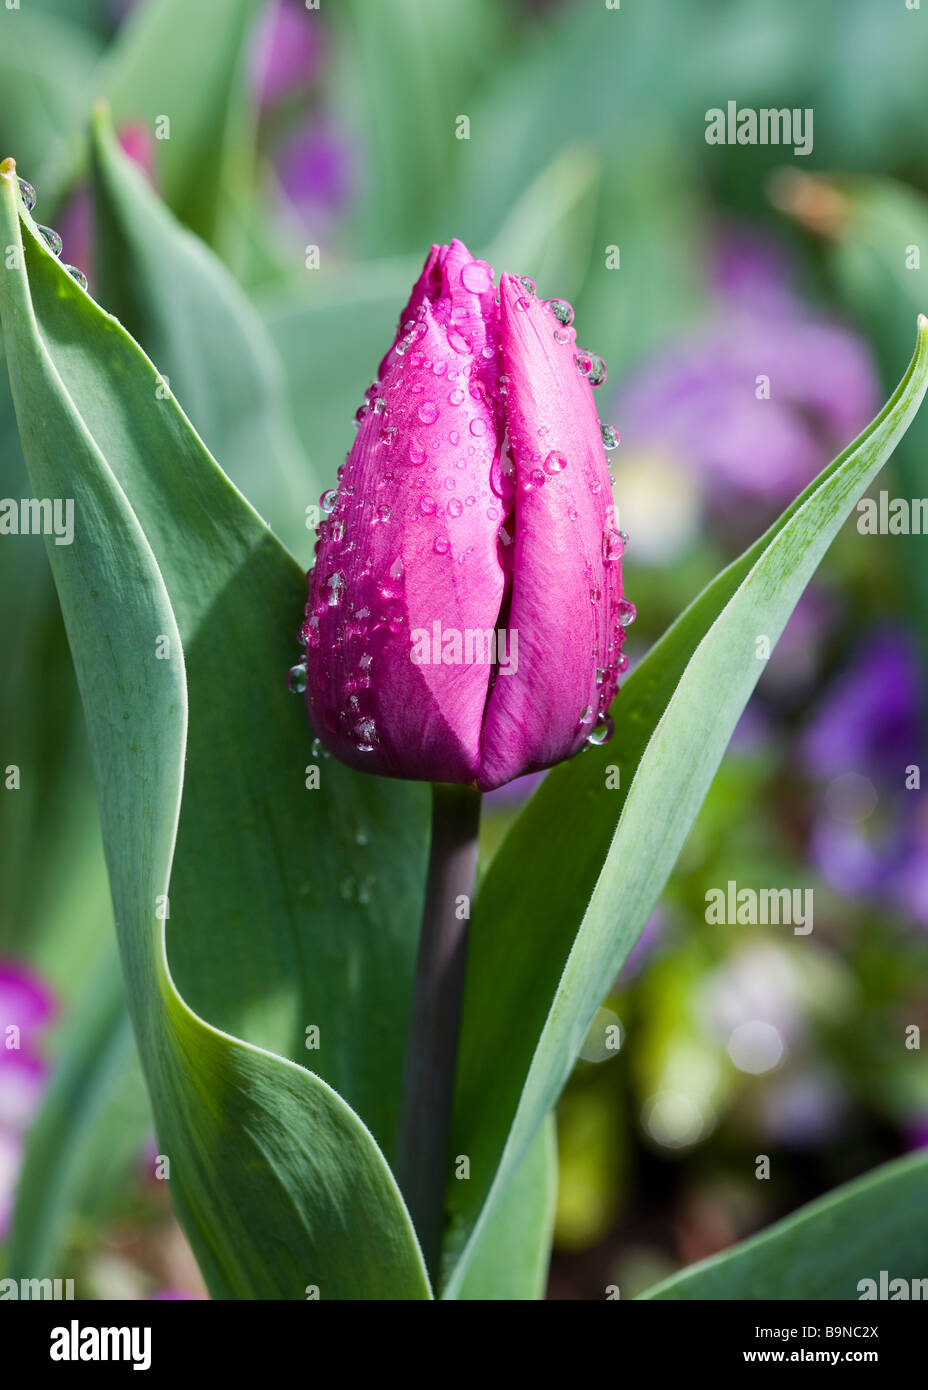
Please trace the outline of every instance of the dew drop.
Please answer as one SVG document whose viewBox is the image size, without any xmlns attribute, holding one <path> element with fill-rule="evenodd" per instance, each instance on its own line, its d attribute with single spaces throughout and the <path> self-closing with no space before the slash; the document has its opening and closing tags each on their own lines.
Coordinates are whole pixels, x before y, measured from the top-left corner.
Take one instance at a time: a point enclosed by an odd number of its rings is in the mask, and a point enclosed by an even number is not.
<svg viewBox="0 0 928 1390">
<path fill-rule="evenodd" d="M 606 563 L 611 564 L 618 562 L 622 557 L 624 550 L 624 545 L 620 536 L 616 530 L 606 530 L 603 536 L 603 558 Z"/>
<path fill-rule="evenodd" d="M 467 341 L 460 333 L 453 329 L 448 331 L 448 343 L 457 354 L 466 355 L 470 353 L 470 347 Z"/>
<path fill-rule="evenodd" d="M 290 668 L 287 674 L 286 681 L 288 689 L 293 693 L 301 693 L 305 692 L 307 684 L 307 673 L 305 664 L 301 662 Z"/>
<path fill-rule="evenodd" d="M 556 298 L 545 301 L 545 305 L 558 321 L 561 325 L 568 326 L 572 324 L 574 319 L 574 312 L 573 308 L 569 302 Z"/>
<path fill-rule="evenodd" d="M 476 418 L 471 421 L 469 427 L 471 435 L 476 437 L 480 437 L 484 435 L 486 431 L 486 422 L 480 418 Z"/>
<path fill-rule="evenodd" d="M 446 537 L 441 536 L 437 536 L 434 541 L 434 549 L 437 554 L 443 555 L 447 553 L 449 549 L 449 543 Z"/>
<path fill-rule="evenodd" d="M 378 396 L 373 399 L 371 409 L 377 414 L 383 413 L 386 408 L 386 402 L 384 398 Z"/>
<path fill-rule="evenodd" d="M 447 371 L 447 364 L 442 360 L 438 360 L 433 364 L 432 369 L 433 375 L 440 377 L 446 375 Z"/>
<path fill-rule="evenodd" d="M 460 277 L 461 282 L 465 289 L 472 293 L 481 294 L 490 289 L 493 283 L 492 270 L 484 261 L 473 261 L 463 266 Z"/>
<path fill-rule="evenodd" d="M 534 297 L 537 292 L 535 282 L 528 277 L 518 277 L 519 282 L 529 295 Z"/>
<path fill-rule="evenodd" d="M 554 330 L 554 339 L 560 344 L 569 344 L 575 341 L 576 335 L 576 330 L 571 326 L 566 326 Z"/>
<path fill-rule="evenodd" d="M 38 225 L 37 229 L 45 241 L 53 255 L 57 257 L 61 255 L 63 247 L 62 237 L 53 229 L 43 225 Z"/>
<path fill-rule="evenodd" d="M 419 466 L 424 463 L 426 456 L 426 451 L 424 447 L 415 440 L 410 440 L 408 447 L 408 456 L 410 463 L 414 466 Z"/>
<path fill-rule="evenodd" d="M 455 406 L 462 404 L 465 399 L 465 392 L 462 388 L 458 387 L 451 391 L 448 398 L 450 403 Z"/>
<path fill-rule="evenodd" d="M 628 627 L 634 622 L 637 615 L 637 610 L 634 604 L 624 599 L 619 602 L 617 611 L 619 620 L 623 627 Z"/>
<path fill-rule="evenodd" d="M 435 499 L 430 496 L 424 496 L 420 499 L 419 506 L 420 512 L 424 515 L 432 515 L 436 509 Z"/>
<path fill-rule="evenodd" d="M 86 276 L 82 270 L 72 265 L 65 264 L 63 267 L 82 289 L 86 291 L 88 288 L 88 281 Z"/>
<path fill-rule="evenodd" d="M 620 436 L 614 426 L 607 424 L 601 424 L 601 436 L 604 447 L 608 452 L 618 447 L 620 440 Z"/>
<path fill-rule="evenodd" d="M 562 452 L 554 450 L 550 452 L 544 460 L 544 470 L 548 475 L 553 476 L 563 471 L 567 466 L 567 458 Z"/>
<path fill-rule="evenodd" d="M 34 209 L 37 201 L 37 196 L 35 188 L 23 178 L 18 178 L 18 184 L 24 205 L 27 211 L 30 212 Z"/>
<path fill-rule="evenodd" d="M 458 498 L 452 498 L 448 503 L 447 509 L 449 515 L 456 518 L 462 514 L 463 510 L 463 505 Z"/>
<path fill-rule="evenodd" d="M 591 354 L 592 367 L 590 371 L 587 375 L 591 386 L 595 388 L 605 383 L 608 376 L 608 370 L 605 362 L 603 358 L 596 354 Z"/>
<path fill-rule="evenodd" d="M 320 498 L 320 507 L 323 512 L 327 514 L 331 513 L 337 504 L 338 494 L 336 489 L 329 489 L 322 494 Z"/>
<path fill-rule="evenodd" d="M 346 587 L 346 582 L 344 577 L 340 572 L 336 571 L 329 576 L 325 583 L 328 607 L 336 607 L 341 603 Z"/>
<path fill-rule="evenodd" d="M 587 737 L 587 743 L 594 746 L 600 746 L 609 742 L 614 734 L 614 722 L 608 714 L 599 713 L 593 728 Z"/>
<path fill-rule="evenodd" d="M 356 746 L 359 751 L 366 752 L 373 751 L 378 740 L 375 722 L 371 717 L 360 719 L 355 727 Z"/>
<path fill-rule="evenodd" d="M 592 706 L 588 705 L 582 711 L 579 718 L 577 728 L 581 728 L 590 722 L 593 718 L 594 712 Z"/>
<path fill-rule="evenodd" d="M 439 412 L 439 407 L 434 401 L 425 401 L 420 404 L 418 408 L 418 418 L 425 424 L 431 424 L 438 418 Z"/>
</svg>

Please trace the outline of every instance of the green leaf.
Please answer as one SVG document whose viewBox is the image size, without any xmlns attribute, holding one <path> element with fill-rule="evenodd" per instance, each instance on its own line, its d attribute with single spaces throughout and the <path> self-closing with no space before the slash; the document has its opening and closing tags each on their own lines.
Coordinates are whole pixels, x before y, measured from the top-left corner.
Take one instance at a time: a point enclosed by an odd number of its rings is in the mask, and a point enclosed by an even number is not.
<svg viewBox="0 0 928 1390">
<path fill-rule="evenodd" d="M 82 120 L 85 87 L 102 54 L 103 43 L 71 18 L 42 14 L 28 1 L 15 10 L 0 5 L 0 90 L 3 94 L 3 108 L 0 117 L 0 144 L 19 151 L 23 169 L 35 172 L 48 149 L 62 141 Z"/>
<path fill-rule="evenodd" d="M 70 1022 L 61 1041 L 61 1059 L 32 1126 L 19 1182 L 8 1252 L 8 1273 L 14 1277 L 30 1277 L 38 1270 L 57 1270 L 75 1220 L 104 1213 L 114 1194 L 121 1192 L 131 1165 L 139 1160 L 146 1132 L 151 1126 L 151 1113 L 132 1036 L 118 956 L 111 942 L 88 990 L 76 999 Z"/>
<path fill-rule="evenodd" d="M 861 436 L 815 480 L 771 529 L 702 593 L 628 679 L 613 710 L 617 725 L 614 741 L 554 769 L 516 822 L 491 864 L 475 904 L 457 1086 L 453 1151 L 470 1155 L 472 1179 L 448 1188 L 452 1217 L 446 1249 L 448 1292 L 460 1286 L 473 1236 L 497 1192 L 520 1161 L 571 1072 L 594 1012 L 640 933 L 667 879 L 763 666 L 756 654 L 758 637 L 766 636 L 772 648 L 826 549 L 909 425 L 928 385 L 928 320 L 920 316 L 915 354 L 893 398 Z M 607 788 L 606 769 L 620 766 L 621 789 Z"/>
<path fill-rule="evenodd" d="M 456 1297 L 463 1300 L 541 1300 L 545 1294 L 557 1197 L 558 1173 L 556 1126 L 553 1115 L 549 1115 L 480 1234 L 462 1287 Z"/>
<path fill-rule="evenodd" d="M 247 41 L 264 0 L 225 0 L 220 23 L 212 0 L 149 0 L 134 7 L 83 89 L 82 116 L 97 99 L 110 105 L 116 126 L 141 125 L 153 139 L 157 180 L 164 199 L 178 217 L 228 258 L 235 256 L 237 238 L 237 204 L 250 187 L 254 161 L 254 109 L 248 90 Z M 58 141 L 49 141 L 47 159 L 35 179 L 42 194 L 53 198 L 72 182 L 83 161 L 84 131 L 82 122 L 73 120 L 60 128 Z"/>
<path fill-rule="evenodd" d="M 306 593 L 302 573 L 216 466 L 173 399 L 159 399 L 157 371 L 117 322 L 102 312 L 50 255 L 19 200 L 10 162 L 0 167 L 0 237 L 24 253 L 0 272 L 0 307 L 17 418 L 35 494 L 74 500 L 75 536 L 72 546 L 48 545 L 87 718 L 129 1003 L 175 1206 L 215 1296 L 298 1298 L 314 1283 L 325 1298 L 421 1298 L 430 1295 L 418 1244 L 381 1148 L 391 1145 L 422 890 L 426 808 L 424 788 L 369 778 L 324 761 L 320 790 L 306 790 L 304 769 L 311 759 L 304 711 L 283 686 Z M 319 1050 L 306 1051 L 309 1027 L 319 1027 Z"/>
<path fill-rule="evenodd" d="M 676 1300 L 857 1300 L 861 1295 L 860 1281 L 871 1278 L 879 1289 L 881 1270 L 891 1279 L 917 1280 L 925 1278 L 925 1234 L 928 1229 L 928 1155 L 921 1153 L 890 1162 L 820 1198 L 743 1243 L 679 1272 L 640 1295 L 643 1299 Z"/>
<path fill-rule="evenodd" d="M 101 303 L 115 314 L 169 380 L 193 426 L 229 476 L 287 545 L 309 547 L 305 508 L 318 500 L 320 486 L 311 472 L 290 417 L 282 364 L 259 316 L 218 258 L 168 212 L 133 162 L 120 151 L 104 109 L 96 109 L 91 136 L 97 272 L 95 290 Z"/>
</svg>

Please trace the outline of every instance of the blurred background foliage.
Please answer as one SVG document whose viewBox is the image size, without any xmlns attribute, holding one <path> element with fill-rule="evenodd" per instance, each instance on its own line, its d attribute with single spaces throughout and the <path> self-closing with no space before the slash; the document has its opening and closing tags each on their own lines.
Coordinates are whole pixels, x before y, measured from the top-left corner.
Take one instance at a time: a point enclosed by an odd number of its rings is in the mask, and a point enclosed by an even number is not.
<svg viewBox="0 0 928 1390">
<path fill-rule="evenodd" d="M 119 308 L 228 473 L 305 564 L 313 546 L 306 511 L 332 482 L 352 438 L 352 421 L 430 242 L 459 237 L 475 252 L 574 303 L 580 341 L 610 363 L 599 412 L 621 429 L 614 493 L 629 542 L 625 586 L 640 610 L 629 651 L 642 653 L 724 561 L 736 555 L 868 420 L 907 362 L 915 313 L 928 309 L 928 163 L 928 5 L 884 0 L 650 0 L 609 9 L 603 0 L 320 0 L 225 0 L 28 0 L 0 11 L 0 144 L 39 191 L 38 217 L 57 228 L 100 303 Z M 604 1005 L 559 1110 L 560 1192 L 550 1298 L 600 1298 L 613 1282 L 628 1298 L 662 1275 L 726 1246 L 880 1161 L 928 1142 L 928 1076 L 903 1030 L 928 1023 L 928 806 L 906 769 L 922 766 L 928 686 L 928 573 L 920 536 L 863 535 L 849 522 L 774 653 L 662 902 L 618 981 L 603 980 Z M 83 1287 L 101 1297 L 199 1296 L 203 1287 L 155 1172 L 147 1111 L 115 973 L 111 914 L 77 691 L 42 543 L 27 535 L 0 544 L 0 1029 L 17 1022 L 23 1045 L 0 1050 L 0 1270 L 80 1272 Z M 107 101 L 122 144 L 174 216 L 155 245 L 95 243 L 87 128 L 95 102 Z M 815 147 L 805 158 L 782 146 L 707 145 L 705 112 L 727 104 L 812 109 Z M 705 893 L 728 884 L 814 890 L 814 931 L 706 924 Z M 928 416 L 921 413 L 882 486 L 907 500 L 924 495 Z M 5 374 L 0 375 L 0 495 L 28 492 Z M 483 847 L 489 857 L 527 789 L 518 785 L 488 798 Z M 755 1178 L 758 1155 L 770 1155 L 770 1178 Z M 221 381 L 201 368 L 221 351 Z"/>
</svg>

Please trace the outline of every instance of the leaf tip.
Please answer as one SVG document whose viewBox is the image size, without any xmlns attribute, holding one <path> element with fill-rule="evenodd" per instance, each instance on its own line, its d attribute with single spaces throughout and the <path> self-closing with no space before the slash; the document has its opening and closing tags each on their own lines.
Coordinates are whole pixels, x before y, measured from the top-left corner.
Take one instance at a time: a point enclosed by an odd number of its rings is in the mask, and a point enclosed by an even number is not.
<svg viewBox="0 0 928 1390">
<path fill-rule="evenodd" d="M 8 157 L 0 161 L 0 172 L 3 176 L 10 177 L 15 174 L 16 168 L 15 158 Z"/>
</svg>

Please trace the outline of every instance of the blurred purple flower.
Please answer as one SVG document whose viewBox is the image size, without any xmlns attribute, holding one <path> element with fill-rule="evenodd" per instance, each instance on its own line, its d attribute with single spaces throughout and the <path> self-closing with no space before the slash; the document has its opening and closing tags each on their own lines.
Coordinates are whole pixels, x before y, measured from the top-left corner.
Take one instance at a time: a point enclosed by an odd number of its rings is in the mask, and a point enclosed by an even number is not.
<svg viewBox="0 0 928 1390">
<path fill-rule="evenodd" d="M 355 181 L 353 151 L 348 139 L 326 118 L 313 118 L 288 136 L 274 159 L 282 190 L 306 223 L 311 223 L 320 217 L 333 218 L 342 214 L 350 203 Z"/>
<path fill-rule="evenodd" d="M 714 277 L 717 311 L 678 347 L 665 352 L 628 381 L 617 410 L 628 452 L 669 453 L 726 493 L 767 506 L 779 505 L 794 496 L 871 419 L 879 400 L 877 372 L 863 343 L 845 327 L 813 315 L 793 290 L 784 258 L 766 243 L 728 231 L 720 239 Z M 758 377 L 769 377 L 769 399 L 758 399 Z"/>
<path fill-rule="evenodd" d="M 301 0 L 271 0 L 260 16 L 254 35 L 251 56 L 251 85 L 256 101 L 262 110 L 275 105 L 296 90 L 308 87 L 318 75 L 324 60 L 324 47 L 322 27 L 317 13 L 306 8 Z"/>
<path fill-rule="evenodd" d="M 36 974 L 16 961 L 0 961 L 0 1241 L 4 1238 L 12 1210 L 13 1195 L 21 1164 L 25 1136 L 38 1107 L 49 1069 L 39 1053 L 44 1031 L 55 1015 L 55 1000 L 49 989 Z"/>
<path fill-rule="evenodd" d="M 811 845 L 813 858 L 826 881 L 844 895 L 869 895 L 928 927 L 928 820 L 918 804 L 919 791 L 906 788 L 907 767 L 924 767 L 925 745 L 921 723 L 922 694 L 918 663 L 910 640 L 900 631 L 884 630 L 869 637 L 831 686 L 799 742 L 799 755 L 811 774 L 825 784 L 813 825 Z"/>
</svg>

